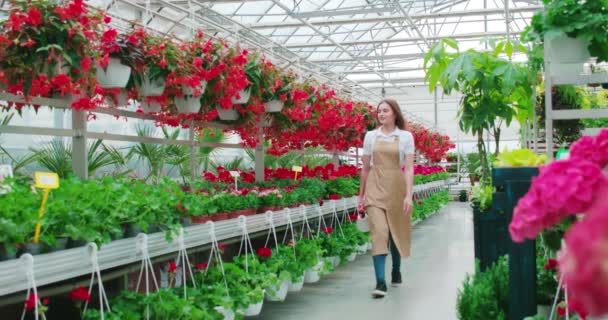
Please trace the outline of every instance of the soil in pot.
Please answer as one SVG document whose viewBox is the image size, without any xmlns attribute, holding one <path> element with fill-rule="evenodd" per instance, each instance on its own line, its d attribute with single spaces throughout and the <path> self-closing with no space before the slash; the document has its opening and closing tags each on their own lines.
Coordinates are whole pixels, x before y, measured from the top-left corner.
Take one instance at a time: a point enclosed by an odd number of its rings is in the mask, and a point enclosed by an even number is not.
<svg viewBox="0 0 608 320">
<path fill-rule="evenodd" d="M 136 237 L 139 233 L 142 233 L 142 231 L 140 227 L 135 224 L 128 224 L 123 226 L 123 231 L 125 239 L 126 238 Z"/>
</svg>

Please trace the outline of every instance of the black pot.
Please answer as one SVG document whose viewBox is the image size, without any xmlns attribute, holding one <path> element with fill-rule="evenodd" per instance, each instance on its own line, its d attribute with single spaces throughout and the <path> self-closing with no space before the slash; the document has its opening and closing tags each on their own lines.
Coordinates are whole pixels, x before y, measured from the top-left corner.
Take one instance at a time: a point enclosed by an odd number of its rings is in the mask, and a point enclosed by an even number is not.
<svg viewBox="0 0 608 320">
<path fill-rule="evenodd" d="M 124 226 L 124 237 L 126 238 L 130 238 L 135 237 L 140 233 L 142 233 L 142 231 L 140 227 L 135 224 L 129 224 Z"/>
<path fill-rule="evenodd" d="M 183 227 L 187 227 L 192 225 L 192 221 L 191 217 L 182 217 L 181 220 L 181 224 Z"/>
<path fill-rule="evenodd" d="M 70 238 L 68 242 L 67 248 L 76 248 L 84 246 L 88 243 L 87 240 L 79 239 L 80 240 L 75 240 Z"/>
<path fill-rule="evenodd" d="M 28 253 L 32 255 L 37 255 L 41 253 L 42 249 L 42 245 L 39 243 L 26 243 L 23 248 L 23 254 Z"/>
<path fill-rule="evenodd" d="M 56 240 L 56 244 L 53 246 L 45 245 L 44 251 L 48 253 L 63 250 L 67 247 L 68 242 L 68 238 L 57 238 Z"/>
<path fill-rule="evenodd" d="M 0 244 L 0 261 L 2 261 L 14 259 L 17 257 L 16 250 L 14 252 L 10 253 L 8 253 L 4 244 Z"/>
<path fill-rule="evenodd" d="M 608 89 L 608 83 L 602 83 L 601 85 L 603 89 Z"/>
</svg>

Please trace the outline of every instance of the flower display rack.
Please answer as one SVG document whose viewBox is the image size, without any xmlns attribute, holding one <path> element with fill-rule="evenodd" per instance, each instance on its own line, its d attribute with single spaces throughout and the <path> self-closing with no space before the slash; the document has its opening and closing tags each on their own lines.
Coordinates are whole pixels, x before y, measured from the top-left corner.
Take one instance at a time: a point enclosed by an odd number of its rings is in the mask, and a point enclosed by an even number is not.
<svg viewBox="0 0 608 320">
<path fill-rule="evenodd" d="M 34 270 L 37 286 L 43 286 L 90 274 L 91 267 L 89 257 L 88 246 L 76 248 L 34 256 Z M 137 238 L 128 238 L 114 241 L 101 247 L 98 253 L 98 259 L 99 267 L 102 272 L 112 269 L 136 263 L 141 260 L 137 247 Z M 23 271 L 21 258 L 7 261 L 0 262 L 0 297 L 16 293 L 27 289 L 27 282 Z M 178 252 L 179 248 L 177 241 L 167 242 L 164 232 L 148 234 L 148 248 L 150 259 Z M 212 240 L 209 231 L 209 225 L 202 224 L 189 226 L 184 228 L 185 234 L 184 239 L 185 247 L 190 250 L 210 244 Z M 242 234 L 237 218 L 214 223 L 217 241 L 224 241 L 237 238 Z M 288 213 L 294 225 L 303 221 L 302 208 L 275 210 L 273 218 L 275 227 L 279 229 L 288 225 Z M 307 219 L 311 220 L 323 216 L 333 214 L 334 206 L 333 201 L 326 201 L 323 206 L 309 205 L 304 207 Z M 270 227 L 265 214 L 247 217 L 247 228 L 251 234 L 267 231 Z M 447 188 L 449 181 L 443 180 L 415 186 L 413 191 L 417 194 L 426 193 Z M 351 210 L 357 207 L 358 197 L 335 200 L 336 209 L 340 211 L 344 209 Z"/>
</svg>

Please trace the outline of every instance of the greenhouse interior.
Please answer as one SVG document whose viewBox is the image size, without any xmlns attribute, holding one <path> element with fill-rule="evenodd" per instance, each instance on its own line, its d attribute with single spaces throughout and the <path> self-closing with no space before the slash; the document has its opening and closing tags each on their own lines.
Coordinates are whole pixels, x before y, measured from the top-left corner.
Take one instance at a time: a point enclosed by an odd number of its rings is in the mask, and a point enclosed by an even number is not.
<svg viewBox="0 0 608 320">
<path fill-rule="evenodd" d="M 261 319 L 265 320 L 398 319 L 475 320 L 608 319 L 608 0 L 46 0 L 0 0 L 0 319 L 5 320 L 182 320 Z"/>
</svg>

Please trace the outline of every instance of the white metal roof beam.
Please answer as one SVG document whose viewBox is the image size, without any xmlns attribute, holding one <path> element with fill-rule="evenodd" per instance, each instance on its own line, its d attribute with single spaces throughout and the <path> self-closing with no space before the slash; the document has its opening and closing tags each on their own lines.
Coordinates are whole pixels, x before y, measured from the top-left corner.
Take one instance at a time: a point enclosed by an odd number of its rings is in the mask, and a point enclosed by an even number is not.
<svg viewBox="0 0 608 320">
<path fill-rule="evenodd" d="M 357 61 L 362 65 L 369 69 L 373 69 L 372 67 L 365 63 L 357 57 L 355 56 L 342 46 L 336 43 L 331 37 L 320 30 L 316 27 L 309 24 L 302 18 L 296 18 L 307 25 L 306 26 L 312 29 L 325 39 L 331 42 L 335 43 L 338 48 L 350 56 L 355 61 Z M 278 0 L 272 0 L 276 5 L 284 10 L 288 14 L 293 17 L 292 11 Z M 377 73 L 378 76 L 386 80 L 387 80 L 382 73 Z"/>
<path fill-rule="evenodd" d="M 488 8 L 490 9 L 482 9 L 462 11 L 440 12 L 417 14 L 410 15 L 411 20 L 416 20 L 433 19 L 455 17 L 494 15 L 504 15 L 504 9 L 500 8 L 501 9 Z M 315 26 L 337 25 L 352 24 L 383 22 L 400 21 L 404 20 L 403 15 L 390 15 L 380 17 L 376 16 L 351 19 L 339 19 L 327 20 L 327 19 L 307 21 L 309 23 Z M 302 22 L 287 22 L 283 23 L 272 23 L 254 24 L 246 25 L 252 29 L 269 29 L 289 27 L 302 27 L 307 25 Z M 510 13 L 536 12 L 543 9 L 543 6 L 528 6 L 522 7 L 511 8 Z"/>
<path fill-rule="evenodd" d="M 409 38 L 405 39 L 399 38 L 371 40 L 357 41 L 346 41 L 334 44 L 325 42 L 315 43 L 308 43 L 286 44 L 285 47 L 290 49 L 299 48 L 307 48 L 330 47 L 338 45 L 343 46 L 350 46 L 372 44 L 379 44 L 398 43 L 411 42 L 415 43 L 426 40 L 439 40 L 448 37 L 456 39 L 472 39 L 488 37 L 498 37 L 507 35 L 505 31 L 500 31 L 498 32 L 476 33 L 439 36 L 433 36 Z"/>
</svg>

